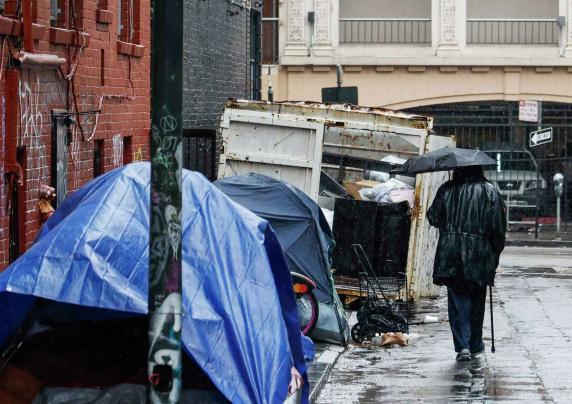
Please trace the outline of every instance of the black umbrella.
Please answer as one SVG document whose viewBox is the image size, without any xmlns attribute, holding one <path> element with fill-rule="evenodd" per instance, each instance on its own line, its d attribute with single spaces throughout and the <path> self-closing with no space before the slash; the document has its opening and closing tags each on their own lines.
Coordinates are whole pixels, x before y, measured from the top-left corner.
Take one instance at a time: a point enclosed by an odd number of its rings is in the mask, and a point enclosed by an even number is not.
<svg viewBox="0 0 572 404">
<path fill-rule="evenodd" d="M 479 166 L 488 167 L 496 167 L 497 163 L 492 158 L 482 151 L 470 149 L 452 148 L 443 148 L 432 152 L 414 157 L 409 159 L 400 167 L 392 171 L 392 173 L 403 175 L 413 176 L 417 174 L 422 173 L 453 170 L 459 167 Z"/>
</svg>

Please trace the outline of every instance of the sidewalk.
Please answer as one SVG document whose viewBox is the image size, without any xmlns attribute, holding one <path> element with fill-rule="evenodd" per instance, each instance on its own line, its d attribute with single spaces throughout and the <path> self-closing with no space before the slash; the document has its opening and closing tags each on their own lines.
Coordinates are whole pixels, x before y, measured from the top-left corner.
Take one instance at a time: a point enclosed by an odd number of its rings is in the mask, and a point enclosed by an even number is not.
<svg viewBox="0 0 572 404">
<path fill-rule="evenodd" d="M 555 273 L 534 275 L 512 268 L 499 276 L 495 290 L 495 316 L 496 354 L 490 352 L 490 319 L 488 311 L 488 297 L 484 332 L 486 352 L 472 362 L 456 362 L 447 317 L 446 297 L 443 292 L 438 299 L 419 300 L 416 305 L 416 315 L 412 322 L 421 322 L 426 314 L 437 315 L 441 321 L 436 323 L 418 324 L 411 327 L 410 344 L 407 348 L 394 347 L 389 349 L 351 345 L 338 359 L 326 384 L 315 402 L 326 404 L 397 402 L 456 402 L 475 403 L 494 402 L 500 400 L 508 402 L 567 402 L 572 395 L 569 377 L 572 367 L 572 351 L 569 344 L 572 337 L 572 317 L 567 309 L 572 305 L 572 276 Z"/>
<path fill-rule="evenodd" d="M 340 356 L 346 349 L 345 347 L 324 343 L 315 343 L 316 356 L 308 370 L 308 376 L 310 388 L 310 403 L 316 402 L 315 401 L 329 377 L 332 369 Z"/>
</svg>

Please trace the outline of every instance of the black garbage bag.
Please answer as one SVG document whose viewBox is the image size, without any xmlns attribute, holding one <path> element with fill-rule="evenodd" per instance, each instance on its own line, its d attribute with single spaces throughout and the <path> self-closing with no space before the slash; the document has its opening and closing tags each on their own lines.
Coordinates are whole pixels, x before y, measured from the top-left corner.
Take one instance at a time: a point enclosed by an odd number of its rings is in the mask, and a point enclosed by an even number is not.
<svg viewBox="0 0 572 404">
<path fill-rule="evenodd" d="M 358 323 L 353 326 L 351 332 L 352 339 L 358 343 L 362 343 L 366 341 L 370 341 L 377 334 L 381 334 L 391 332 L 399 332 L 408 333 L 408 323 L 406 317 L 399 311 L 394 302 L 388 302 L 375 298 L 368 298 L 357 312 Z"/>
</svg>

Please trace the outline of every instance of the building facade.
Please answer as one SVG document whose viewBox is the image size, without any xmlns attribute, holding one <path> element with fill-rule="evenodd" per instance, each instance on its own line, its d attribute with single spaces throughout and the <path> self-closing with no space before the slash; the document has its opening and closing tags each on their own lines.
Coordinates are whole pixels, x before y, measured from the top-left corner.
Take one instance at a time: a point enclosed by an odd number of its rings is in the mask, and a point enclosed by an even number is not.
<svg viewBox="0 0 572 404">
<path fill-rule="evenodd" d="M 401 109 L 435 104 L 487 100 L 543 99 L 547 101 L 572 102 L 572 31 L 568 21 L 572 14 L 572 2 L 564 0 L 510 0 L 501 2 L 481 0 L 289 0 L 278 3 L 277 46 L 277 67 L 273 68 L 272 83 L 276 99 L 299 99 L 321 101 L 321 88 L 336 86 L 335 65 L 343 65 L 345 86 L 359 86 L 359 104 Z M 264 79 L 266 93 L 268 75 Z M 271 24 L 268 16 L 263 23 Z"/>
<path fill-rule="evenodd" d="M 73 0 L 2 1 L 0 20 L 1 49 L 0 92 L 0 118 L 2 122 L 0 145 L 0 236 L 0 269 L 4 268 L 31 245 L 47 215 L 47 198 L 41 198 L 49 186 L 55 189 L 57 197 L 50 203 L 55 207 L 70 193 L 98 175 L 129 162 L 148 159 L 148 140 L 150 124 L 150 2 L 146 0 L 95 1 Z"/>
<path fill-rule="evenodd" d="M 510 220 L 529 224 L 537 206 L 542 204 L 544 211 L 539 213 L 547 223 L 553 221 L 555 200 L 551 189 L 547 203 L 536 202 L 537 168 L 540 188 L 551 188 L 553 174 L 563 172 L 569 185 L 572 174 L 572 118 L 569 113 L 572 99 L 572 1 L 567 0 L 375 0 L 286 0 L 281 2 L 275 1 L 263 15 L 263 32 L 271 32 L 263 38 L 263 51 L 268 65 L 263 68 L 263 97 L 267 98 L 270 83 L 274 100 L 297 100 L 322 101 L 322 88 L 336 86 L 336 65 L 343 68 L 343 86 L 357 86 L 359 104 L 431 114 L 435 119 L 435 129 L 439 134 L 455 136 L 458 145 L 486 149 L 499 163 L 499 169 L 490 174 L 509 198 L 509 204 L 519 204 Z M 518 120 L 518 102 L 522 100 L 542 101 L 544 121 L 531 123 Z M 553 127 L 552 142 L 537 147 L 530 142 L 531 133 L 539 127 Z M 562 210 L 570 215 L 567 208 L 566 202 Z"/>
<path fill-rule="evenodd" d="M 263 2 L 231 0 L 185 0 L 184 53 L 184 95 L 183 118 L 185 129 L 184 133 L 185 139 L 184 144 L 185 166 L 201 172 L 211 179 L 215 178 L 220 148 L 220 137 L 218 131 L 225 101 L 230 97 L 241 99 L 260 99 L 260 9 Z"/>
</svg>

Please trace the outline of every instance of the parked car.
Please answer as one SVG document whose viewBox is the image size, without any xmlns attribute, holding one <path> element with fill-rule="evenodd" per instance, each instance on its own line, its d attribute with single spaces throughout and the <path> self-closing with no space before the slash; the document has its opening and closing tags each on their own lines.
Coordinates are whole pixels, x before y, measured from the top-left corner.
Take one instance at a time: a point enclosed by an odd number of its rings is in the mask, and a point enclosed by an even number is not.
<svg viewBox="0 0 572 404">
<path fill-rule="evenodd" d="M 485 175 L 489 181 L 495 185 L 503 196 L 509 196 L 514 203 L 518 204 L 518 201 L 523 201 L 525 195 L 535 192 L 537 185 L 537 181 L 536 162 L 531 152 L 525 149 L 500 148 L 483 150 L 491 157 L 497 161 L 497 166 L 496 170 L 486 170 Z M 546 188 L 547 184 L 545 179 L 540 176 L 540 185 L 541 189 Z"/>
</svg>

